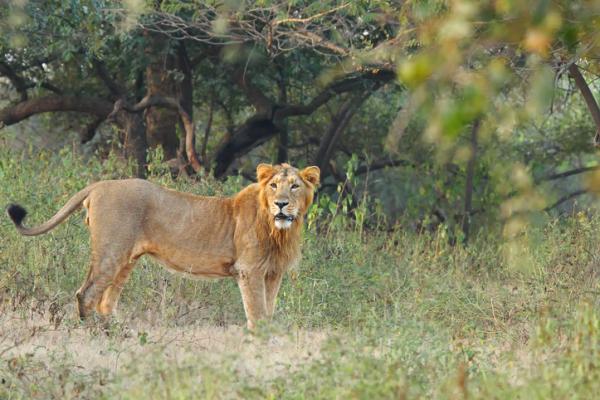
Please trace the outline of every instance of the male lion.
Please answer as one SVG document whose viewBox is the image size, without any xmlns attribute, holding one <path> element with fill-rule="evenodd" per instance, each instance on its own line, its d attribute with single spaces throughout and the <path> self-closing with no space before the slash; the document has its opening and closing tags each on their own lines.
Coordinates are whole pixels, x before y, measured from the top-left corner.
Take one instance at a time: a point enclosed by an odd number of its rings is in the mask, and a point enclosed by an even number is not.
<svg viewBox="0 0 600 400">
<path fill-rule="evenodd" d="M 7 212 L 21 234 L 29 236 L 43 234 L 54 228 L 82 205 L 87 209 L 86 223 L 89 227 L 91 238 L 91 265 L 86 280 L 76 294 L 80 318 L 85 318 L 95 309 L 100 315 L 110 315 L 115 308 L 120 294 L 138 258 L 146 253 L 162 261 L 172 270 L 200 277 L 234 277 L 239 285 L 249 328 L 254 329 L 258 320 L 273 315 L 276 297 L 285 271 L 299 259 L 303 217 L 313 200 L 315 186 L 319 184 L 320 169 L 312 165 L 300 171 L 287 164 L 277 165 L 260 164 L 257 168 L 258 182 L 250 185 L 231 198 L 204 197 L 162 188 L 144 180 L 134 179 L 101 181 L 88 186 L 76 194 L 49 220 L 38 227 L 28 228 L 21 225 L 27 211 L 18 205 L 9 205 Z"/>
</svg>

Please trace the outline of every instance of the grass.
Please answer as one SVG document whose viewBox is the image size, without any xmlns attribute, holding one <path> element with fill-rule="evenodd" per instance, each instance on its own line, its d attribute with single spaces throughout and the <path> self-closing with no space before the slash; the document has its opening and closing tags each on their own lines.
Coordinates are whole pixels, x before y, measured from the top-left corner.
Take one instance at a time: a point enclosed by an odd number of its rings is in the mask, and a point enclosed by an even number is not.
<svg viewBox="0 0 600 400">
<path fill-rule="evenodd" d="M 400 227 L 391 232 L 364 231 L 344 222 L 305 231 L 304 256 L 299 268 L 283 282 L 274 323 L 252 336 L 241 327 L 245 322 L 240 296 L 234 281 L 195 281 L 172 275 L 148 258 L 142 259 L 123 293 L 118 316 L 111 324 L 108 335 L 93 323 L 81 325 L 75 317 L 73 294 L 83 280 L 87 268 L 88 238 L 81 216 L 74 216 L 50 234 L 32 238 L 19 237 L 6 217 L 0 220 L 0 398 L 291 398 L 479 398 L 484 399 L 593 398 L 600 388 L 600 310 L 599 299 L 600 248 L 597 241 L 600 218 L 579 214 L 570 218 L 531 226 L 512 242 L 482 230 L 469 246 L 449 246 L 443 230 L 432 234 L 416 234 Z M 91 181 L 126 176 L 130 170 L 118 160 L 84 161 L 66 151 L 57 156 L 44 153 L 15 155 L 0 149 L 0 202 L 19 201 L 30 210 L 29 223 L 47 219 L 70 195 Z M 202 194 L 230 195 L 243 185 L 237 178 L 224 183 L 207 180 L 197 183 L 174 180 L 155 162 L 150 180 L 181 190 Z"/>
</svg>

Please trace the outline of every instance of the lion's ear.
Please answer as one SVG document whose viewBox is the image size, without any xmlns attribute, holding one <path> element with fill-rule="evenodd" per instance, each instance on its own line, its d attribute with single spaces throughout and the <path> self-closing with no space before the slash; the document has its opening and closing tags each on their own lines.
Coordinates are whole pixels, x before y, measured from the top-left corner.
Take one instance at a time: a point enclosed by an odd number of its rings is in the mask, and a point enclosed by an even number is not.
<svg viewBox="0 0 600 400">
<path fill-rule="evenodd" d="M 319 167 L 315 166 L 309 166 L 311 167 L 307 167 L 300 172 L 301 177 L 313 185 L 319 185 L 320 179 L 320 171 Z"/>
<path fill-rule="evenodd" d="M 274 172 L 274 168 L 273 166 L 269 164 L 262 163 L 257 166 L 256 173 L 257 178 L 258 182 L 260 182 L 266 179 L 270 179 L 273 176 Z"/>
</svg>

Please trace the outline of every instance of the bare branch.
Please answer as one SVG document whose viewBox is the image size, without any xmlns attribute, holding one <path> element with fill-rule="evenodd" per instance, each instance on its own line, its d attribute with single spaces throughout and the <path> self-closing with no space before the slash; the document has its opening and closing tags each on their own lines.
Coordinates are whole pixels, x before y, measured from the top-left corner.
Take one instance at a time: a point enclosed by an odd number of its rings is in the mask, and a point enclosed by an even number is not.
<svg viewBox="0 0 600 400">
<path fill-rule="evenodd" d="M 106 117 L 111 113 L 112 107 L 112 103 L 100 98 L 72 96 L 49 95 L 42 97 L 27 100 L 0 110 L 0 127 L 15 124 L 33 115 L 47 112 L 66 111 L 70 111 L 86 113 L 102 117 Z"/>
</svg>

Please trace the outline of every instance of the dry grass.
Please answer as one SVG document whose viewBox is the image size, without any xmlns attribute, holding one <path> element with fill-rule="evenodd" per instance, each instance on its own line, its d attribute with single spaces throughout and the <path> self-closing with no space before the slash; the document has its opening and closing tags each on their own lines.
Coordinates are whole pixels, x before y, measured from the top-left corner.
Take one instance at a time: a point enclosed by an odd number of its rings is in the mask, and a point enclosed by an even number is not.
<svg viewBox="0 0 600 400">
<path fill-rule="evenodd" d="M 328 336 L 325 332 L 298 330 L 293 334 L 272 334 L 267 337 L 252 336 L 241 326 L 222 327 L 207 325 L 194 325 L 172 326 L 167 322 L 153 324 L 138 318 L 128 319 L 124 322 L 115 322 L 107 327 L 98 321 L 81 324 L 76 320 L 66 319 L 58 326 L 48 319 L 49 313 L 42 315 L 37 313 L 26 315 L 13 312 L 4 312 L 0 318 L 0 350 L 4 359 L 31 358 L 50 365 L 57 357 L 72 360 L 71 367 L 90 374 L 97 370 L 106 370 L 115 375 L 121 374 L 128 365 L 139 363 L 146 358 L 159 356 L 167 362 L 178 366 L 192 355 L 216 366 L 229 359 L 236 359 L 235 369 L 242 375 L 253 378 L 274 379 L 307 362 L 313 362 L 318 359 L 321 346 Z"/>
</svg>

